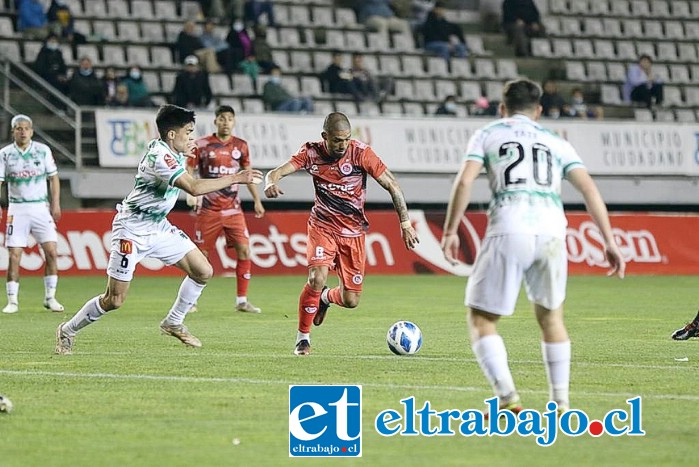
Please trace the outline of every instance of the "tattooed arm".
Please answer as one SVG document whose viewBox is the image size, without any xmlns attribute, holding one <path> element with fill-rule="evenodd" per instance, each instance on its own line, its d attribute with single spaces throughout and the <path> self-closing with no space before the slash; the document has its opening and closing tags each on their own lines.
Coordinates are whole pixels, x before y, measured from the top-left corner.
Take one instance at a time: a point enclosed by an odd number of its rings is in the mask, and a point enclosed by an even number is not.
<svg viewBox="0 0 699 467">
<path fill-rule="evenodd" d="M 407 205 L 402 191 L 396 179 L 390 170 L 386 169 L 384 173 L 376 179 L 380 186 L 390 193 L 394 207 L 400 219 L 401 233 L 406 248 L 413 249 L 419 241 L 416 233 L 410 222 Z"/>
</svg>

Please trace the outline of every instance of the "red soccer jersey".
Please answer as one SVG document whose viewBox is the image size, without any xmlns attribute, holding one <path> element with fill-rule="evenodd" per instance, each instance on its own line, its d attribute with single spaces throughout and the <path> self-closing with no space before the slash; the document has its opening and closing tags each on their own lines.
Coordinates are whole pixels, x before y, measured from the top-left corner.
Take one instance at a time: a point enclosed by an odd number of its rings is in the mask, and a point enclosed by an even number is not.
<svg viewBox="0 0 699 467">
<path fill-rule="evenodd" d="M 197 169 L 201 178 L 210 179 L 236 173 L 242 168 L 251 167 L 247 141 L 232 136 L 228 141 L 222 141 L 215 134 L 197 139 L 196 142 L 195 157 L 188 160 L 188 165 Z M 220 211 L 226 214 L 236 214 L 242 212 L 238 195 L 238 184 L 234 184 L 221 190 L 204 195 L 201 206 L 202 210 Z"/>
<path fill-rule="evenodd" d="M 313 177 L 315 198 L 309 222 L 313 225 L 329 229 L 340 236 L 353 237 L 362 235 L 368 228 L 368 222 L 364 210 L 367 174 L 375 178 L 380 177 L 386 170 L 385 164 L 368 145 L 352 139 L 343 157 L 337 160 L 328 155 L 324 142 L 309 142 L 303 145 L 290 161 L 297 170 L 304 169 Z"/>
</svg>

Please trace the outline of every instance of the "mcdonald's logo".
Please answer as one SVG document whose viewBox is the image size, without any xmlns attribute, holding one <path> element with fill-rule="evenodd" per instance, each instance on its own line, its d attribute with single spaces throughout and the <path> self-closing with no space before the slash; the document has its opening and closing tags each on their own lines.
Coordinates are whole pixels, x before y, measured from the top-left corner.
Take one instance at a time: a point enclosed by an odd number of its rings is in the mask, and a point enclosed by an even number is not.
<svg viewBox="0 0 699 467">
<path fill-rule="evenodd" d="M 132 241 L 130 240 L 121 239 L 120 242 L 120 253 L 125 254 L 131 254 L 133 250 L 133 248 Z"/>
</svg>

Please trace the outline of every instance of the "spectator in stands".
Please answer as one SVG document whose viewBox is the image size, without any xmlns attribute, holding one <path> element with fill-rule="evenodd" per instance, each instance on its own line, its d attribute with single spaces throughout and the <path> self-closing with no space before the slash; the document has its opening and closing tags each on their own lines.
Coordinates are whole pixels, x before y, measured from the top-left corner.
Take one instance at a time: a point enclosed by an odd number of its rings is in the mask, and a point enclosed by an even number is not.
<svg viewBox="0 0 699 467">
<path fill-rule="evenodd" d="M 260 24 L 260 17 L 265 13 L 267 17 L 267 25 L 271 27 L 276 27 L 273 4 L 273 2 L 268 0 L 264 1 L 250 0 L 246 0 L 244 6 L 244 20 L 247 24 L 255 26 Z"/>
<path fill-rule="evenodd" d="M 34 69 L 41 77 L 61 92 L 65 93 L 67 80 L 67 69 L 59 43 L 58 38 L 55 34 L 51 34 L 47 38 L 44 45 L 40 50 L 34 63 Z"/>
<path fill-rule="evenodd" d="M 253 44 L 252 40 L 242 20 L 235 20 L 231 26 L 231 28 L 226 40 L 230 48 L 234 67 L 236 67 L 249 56 L 254 55 Z"/>
<path fill-rule="evenodd" d="M 627 73 L 626 81 L 623 88 L 623 93 L 624 101 L 643 105 L 651 109 L 654 105 L 662 105 L 664 92 L 662 80 L 652 73 L 652 60 L 649 55 L 643 54 L 639 59 L 639 63 L 629 65 Z"/>
<path fill-rule="evenodd" d="M 382 101 L 391 90 L 393 85 L 393 77 L 387 77 L 383 82 L 378 82 L 364 64 L 364 57 L 362 53 L 356 52 L 352 54 L 352 66 L 350 70 L 352 74 L 354 85 L 362 100 L 371 100 L 378 103 Z"/>
<path fill-rule="evenodd" d="M 105 69 L 104 74 L 101 80 L 102 82 L 105 99 L 105 104 L 108 106 L 112 106 L 116 100 L 117 88 L 119 84 L 119 79 L 116 74 L 114 67 L 109 67 Z"/>
<path fill-rule="evenodd" d="M 149 89 L 143 79 L 141 67 L 135 65 L 130 67 L 128 75 L 122 79 L 120 84 L 124 84 L 127 88 L 128 92 L 128 105 L 134 107 L 153 107 L 155 104 L 151 101 Z"/>
<path fill-rule="evenodd" d="M 27 39 L 44 39 L 48 36 L 49 30 L 47 17 L 44 11 L 44 6 L 40 0 L 18 0 L 18 3 L 16 3 L 18 15 L 17 22 L 17 28 L 23 35 Z"/>
<path fill-rule="evenodd" d="M 186 57 L 184 61 L 185 69 L 177 74 L 176 80 L 172 98 L 175 105 L 189 109 L 204 108 L 208 106 L 212 99 L 212 92 L 210 86 L 208 74 L 199 68 L 199 61 L 196 56 L 191 55 Z"/>
<path fill-rule="evenodd" d="M 273 111 L 292 112 L 305 112 L 312 113 L 314 106 L 311 97 L 295 97 L 288 92 L 282 85 L 281 80 L 281 71 L 279 67 L 276 67 L 271 70 L 270 77 L 266 84 L 264 85 L 262 99 L 266 107 Z"/>
<path fill-rule="evenodd" d="M 499 101 L 490 102 L 485 96 L 481 96 L 476 99 L 470 108 L 470 114 L 474 116 L 499 116 Z"/>
<path fill-rule="evenodd" d="M 352 95 L 355 101 L 362 101 L 366 97 L 360 93 L 357 88 L 353 79 L 353 75 L 351 71 L 343 66 L 343 53 L 338 50 L 332 51 L 332 62 L 319 76 L 323 91 L 331 93 Z"/>
<path fill-rule="evenodd" d="M 514 44 L 515 51 L 515 55 L 522 57 L 531 55 L 530 38 L 543 36 L 545 33 L 538 8 L 533 0 L 504 0 L 502 7 L 502 17 L 503 27 L 507 35 L 508 43 Z"/>
<path fill-rule="evenodd" d="M 443 116 L 457 116 L 457 108 L 456 97 L 452 95 L 448 95 L 450 96 L 446 96 L 444 100 L 436 110 L 434 115 Z"/>
<path fill-rule="evenodd" d="M 557 84 L 554 80 L 545 80 L 542 85 L 543 92 L 541 96 L 542 114 L 545 117 L 557 119 L 563 114 L 566 103 L 562 96 L 558 93 Z"/>
<path fill-rule="evenodd" d="M 258 24 L 255 28 L 255 37 L 253 41 L 253 48 L 256 59 L 262 73 L 269 73 L 272 68 L 278 66 L 273 60 L 271 47 L 267 41 L 266 37 L 267 35 L 267 30 L 265 26 Z"/>
<path fill-rule="evenodd" d="M 79 67 L 73 74 L 68 84 L 68 97 L 78 105 L 97 106 L 103 106 L 105 102 L 105 96 L 102 82 L 96 76 L 93 68 L 91 58 L 84 56 L 79 59 Z"/>
<path fill-rule="evenodd" d="M 182 64 L 185 58 L 191 55 L 195 55 L 202 64 L 204 69 L 210 73 L 214 73 L 222 71 L 217 61 L 215 49 L 205 47 L 200 37 L 196 32 L 196 24 L 192 21 L 186 21 L 182 30 L 178 35 L 175 45 L 175 50 L 179 60 Z"/>
<path fill-rule="evenodd" d="M 428 15 L 426 20 L 421 29 L 424 40 L 424 48 L 427 52 L 435 54 L 442 57 L 448 62 L 452 56 L 463 58 L 467 56 L 467 50 L 464 39 L 463 32 L 459 26 L 446 20 L 444 16 L 444 3 L 438 0 Z"/>
<path fill-rule="evenodd" d="M 574 88 L 571 92 L 571 96 L 568 109 L 570 117 L 585 119 L 603 119 L 603 109 L 598 106 L 590 106 L 586 103 L 583 91 L 579 88 Z"/>
<path fill-rule="evenodd" d="M 112 107 L 131 107 L 130 101 L 130 97 L 127 85 L 123 83 L 118 84 L 116 88 L 116 92 L 115 97 L 111 104 Z"/>
<path fill-rule="evenodd" d="M 391 6 L 391 0 L 360 0 L 358 10 L 358 21 L 366 26 L 368 30 L 382 33 L 391 32 L 410 33 L 409 23 L 406 21 L 397 17 Z"/>
<path fill-rule="evenodd" d="M 81 33 L 74 30 L 74 17 L 68 4 L 63 0 L 53 0 L 47 12 L 47 19 L 53 32 L 75 46 L 86 43 L 86 37 Z"/>
<path fill-rule="evenodd" d="M 229 44 L 224 38 L 216 36 L 214 20 L 208 19 L 205 23 L 203 32 L 200 37 L 203 46 L 208 49 L 213 49 L 216 56 L 217 62 L 226 74 L 232 74 L 235 68 L 236 63 L 234 63 L 233 54 Z"/>
</svg>

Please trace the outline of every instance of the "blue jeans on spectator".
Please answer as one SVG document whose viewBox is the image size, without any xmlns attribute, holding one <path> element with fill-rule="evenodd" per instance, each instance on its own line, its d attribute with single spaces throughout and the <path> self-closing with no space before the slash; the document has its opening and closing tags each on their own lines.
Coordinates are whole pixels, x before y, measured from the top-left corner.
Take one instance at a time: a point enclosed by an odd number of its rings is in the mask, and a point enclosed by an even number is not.
<svg viewBox="0 0 699 467">
<path fill-rule="evenodd" d="M 299 98 L 293 98 L 285 101 L 276 107 L 275 111 L 292 112 L 304 112 L 312 113 L 314 108 L 312 99 L 308 97 L 301 97 Z"/>
<path fill-rule="evenodd" d="M 467 50 L 465 44 L 461 43 L 455 44 L 453 45 L 446 41 L 433 41 L 425 44 L 424 48 L 426 51 L 439 56 L 443 58 L 447 61 L 449 61 L 451 56 L 455 56 L 461 58 L 467 57 Z"/>
</svg>

